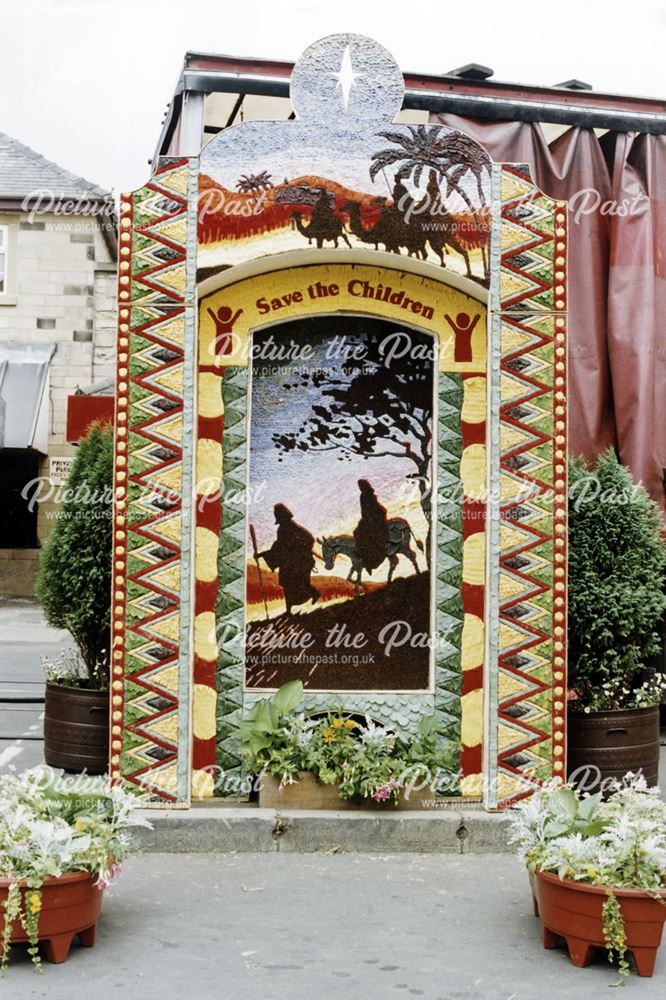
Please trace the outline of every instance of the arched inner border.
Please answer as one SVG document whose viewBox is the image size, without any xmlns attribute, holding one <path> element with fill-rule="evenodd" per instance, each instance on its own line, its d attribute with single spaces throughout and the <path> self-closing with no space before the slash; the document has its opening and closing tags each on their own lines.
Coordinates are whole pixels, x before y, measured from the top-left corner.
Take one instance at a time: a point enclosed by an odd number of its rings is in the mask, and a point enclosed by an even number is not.
<svg viewBox="0 0 666 1000">
<path fill-rule="evenodd" d="M 441 405 L 443 389 L 458 392 L 458 404 L 462 405 L 462 378 L 483 384 L 481 421 L 485 433 L 486 304 L 441 281 L 441 271 L 436 277 L 379 265 L 374 255 L 372 264 L 343 262 L 311 262 L 219 284 L 218 288 L 200 299 L 199 347 L 198 466 L 196 481 L 214 481 L 214 463 L 218 461 L 220 482 L 225 475 L 224 458 L 228 453 L 223 436 L 231 418 L 235 439 L 246 416 L 247 370 L 247 344 L 251 333 L 292 319 L 341 313 L 372 316 L 436 335 L 441 346 L 447 310 L 456 315 L 463 305 L 481 316 L 472 362 L 458 365 L 460 385 L 446 372 L 439 371 L 437 396 L 440 404 L 438 438 L 442 434 Z M 391 710 L 413 713 L 412 725 L 427 708 L 422 699 L 438 702 L 443 714 L 450 716 L 454 701 L 461 701 L 460 718 L 449 720 L 449 726 L 468 749 L 462 794 L 476 798 L 480 795 L 483 697 L 483 611 L 476 627 L 463 628 L 462 615 L 458 626 L 475 653 L 467 656 L 472 669 L 464 673 L 467 690 L 452 691 L 444 684 L 436 695 L 395 695 Z M 233 755 L 220 722 L 220 680 L 217 649 L 198 641 L 195 624 L 194 661 L 194 734 L 193 761 L 195 793 L 198 782 L 197 775 L 212 751 L 211 738 L 198 740 L 197 728 L 210 734 L 211 724 L 196 726 L 206 707 L 209 714 L 217 698 L 215 730 L 217 764 L 228 769 Z M 195 529 L 196 573 L 196 622 L 213 621 L 219 632 L 219 600 L 211 601 L 212 579 L 201 579 L 200 568 L 205 561 L 209 578 L 213 572 L 210 554 L 204 559 L 202 537 L 210 544 L 216 521 L 220 524 L 225 551 L 231 547 L 244 562 L 244 517 L 241 531 L 225 525 L 223 504 L 205 520 L 198 515 Z M 342 285 L 341 278 L 352 276 L 355 281 L 371 280 L 401 291 L 409 290 L 415 302 L 431 303 L 431 312 L 410 312 L 376 298 L 361 298 L 362 309 L 349 294 L 294 302 L 295 279 L 309 278 L 311 283 Z M 243 600 L 244 568 L 227 555 L 220 566 L 219 591 L 223 591 L 222 614 L 237 618 Z M 239 716 L 243 699 L 247 703 L 252 699 L 240 689 L 235 702 L 226 682 L 243 668 L 240 650 L 233 652 L 232 643 L 218 655 L 226 670 L 224 698 L 229 703 L 226 718 L 229 733 Z M 233 320 L 231 353 L 222 356 L 215 347 L 216 330 L 209 310 L 218 311 L 222 307 L 231 311 L 224 315 Z M 266 301 L 291 295 L 289 303 L 275 315 L 257 316 L 255 307 L 259 297 Z M 471 588 L 485 584 L 485 551 L 477 546 Z M 484 446 L 476 439 L 472 447 L 477 459 L 477 480 L 480 474 L 485 486 L 486 467 Z M 239 475 L 240 455 L 233 451 L 233 488 L 244 488 L 246 474 Z M 451 622 L 444 611 L 442 619 L 435 624 L 436 633 L 442 635 Z M 385 701 L 385 711 L 391 696 L 374 695 L 374 703 Z M 478 383 L 475 404 L 475 418 L 479 417 Z M 457 537 L 461 547 L 472 550 L 473 546 L 463 546 L 462 529 Z M 215 393 L 223 398 L 215 411 Z M 459 662 L 455 680 L 463 680 Z M 449 339 L 445 346 L 450 357 L 453 348 Z M 214 688 L 210 693 L 202 694 L 201 687 Z M 453 591 L 451 584 L 441 580 L 441 585 Z M 440 470 L 433 470 L 433 477 L 437 482 Z M 438 545 L 442 527 L 438 521 Z M 481 649 L 480 664 L 474 661 Z M 219 452 L 214 442 L 223 442 Z M 228 571 L 234 579 L 224 579 Z M 314 701 L 310 708 L 322 707 Z M 441 592 L 436 600 L 441 607 Z"/>
</svg>

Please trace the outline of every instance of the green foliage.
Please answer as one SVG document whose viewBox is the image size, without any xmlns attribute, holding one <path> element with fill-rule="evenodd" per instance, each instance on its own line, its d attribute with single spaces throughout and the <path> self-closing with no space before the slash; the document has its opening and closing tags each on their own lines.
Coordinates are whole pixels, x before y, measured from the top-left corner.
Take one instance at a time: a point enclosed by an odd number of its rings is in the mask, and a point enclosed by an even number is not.
<svg viewBox="0 0 666 1000">
<path fill-rule="evenodd" d="M 614 957 L 617 958 L 620 975 L 620 981 L 617 985 L 622 985 L 629 972 L 629 966 L 626 956 L 626 934 L 624 921 L 619 902 L 612 890 L 608 890 L 607 897 L 602 909 L 602 917 L 604 937 L 609 962 L 613 961 Z"/>
<path fill-rule="evenodd" d="M 63 498 L 54 530 L 43 548 L 36 593 L 43 606 L 47 620 L 54 627 L 67 629 L 74 638 L 87 672 L 84 685 L 101 690 L 108 688 L 110 644 L 111 560 L 113 440 L 112 429 L 96 423 L 80 443 L 63 492 Z"/>
<path fill-rule="evenodd" d="M 0 901 L 0 924 L 5 924 L 0 937 L 0 971 L 4 971 L 8 963 L 13 925 L 17 920 L 24 927 L 29 941 L 28 953 L 37 969 L 41 968 L 38 949 L 39 923 L 43 902 L 42 889 L 47 880 L 75 872 L 87 872 L 96 877 L 96 887 L 104 890 L 120 872 L 122 861 L 131 847 L 130 827 L 151 825 L 135 813 L 136 797 L 117 786 L 109 787 L 108 777 L 66 776 L 45 767 L 23 772 L 20 776 L 0 775 L 0 880 L 8 884 L 5 899 Z"/>
<path fill-rule="evenodd" d="M 581 458 L 570 463 L 569 480 L 569 579 L 568 583 L 569 677 L 579 699 L 572 704 L 588 710 L 616 709 L 633 707 L 645 660 L 659 649 L 658 625 L 666 607 L 663 587 L 666 568 L 666 550 L 661 533 L 662 522 L 659 510 L 644 488 L 634 483 L 629 471 L 619 463 L 613 450 L 609 450 L 600 456 L 594 469 L 589 469 Z M 642 688 L 638 701 L 641 705 L 658 702 L 660 694 L 658 686 L 647 692 Z"/>
<path fill-rule="evenodd" d="M 519 854 L 530 873 L 541 871 L 556 874 L 561 878 L 603 887 L 608 895 L 603 907 L 603 926 L 609 961 L 617 959 L 622 979 L 627 973 L 625 928 L 616 889 L 641 889 L 651 898 L 666 905 L 663 892 L 666 887 L 666 803 L 661 800 L 658 788 L 648 788 L 644 777 L 629 773 L 615 787 L 608 799 L 603 802 L 601 794 L 587 797 L 568 786 L 550 785 L 511 810 L 511 841 L 519 845 Z"/>
<path fill-rule="evenodd" d="M 286 743 L 284 731 L 286 719 L 295 709 L 303 695 L 303 686 L 301 681 L 291 681 L 282 686 L 271 698 L 257 702 L 232 735 L 239 740 L 245 752 L 253 759 L 258 758 L 262 752 L 271 749 L 278 751 Z"/>
<path fill-rule="evenodd" d="M 321 783 L 339 785 L 341 798 L 371 798 L 377 801 L 397 800 L 399 795 L 428 787 L 434 790 L 445 779 L 449 784 L 457 779 L 453 769 L 456 748 L 441 740 L 435 716 L 421 719 L 417 737 L 403 737 L 367 719 L 363 725 L 343 711 L 327 713 L 324 717 L 310 718 L 295 711 L 303 696 L 303 686 L 298 680 L 282 686 L 271 698 L 256 703 L 233 735 L 242 742 L 247 769 L 256 774 L 268 773 L 287 783 L 294 781 L 301 772 L 310 771 Z"/>
<path fill-rule="evenodd" d="M 583 799 L 579 798 L 570 787 L 565 786 L 557 790 L 548 800 L 546 811 L 546 820 L 544 826 L 544 838 L 548 840 L 561 836 L 579 833 L 584 837 L 595 836 L 604 830 L 605 820 L 595 818 L 602 798 L 602 792 Z"/>
</svg>

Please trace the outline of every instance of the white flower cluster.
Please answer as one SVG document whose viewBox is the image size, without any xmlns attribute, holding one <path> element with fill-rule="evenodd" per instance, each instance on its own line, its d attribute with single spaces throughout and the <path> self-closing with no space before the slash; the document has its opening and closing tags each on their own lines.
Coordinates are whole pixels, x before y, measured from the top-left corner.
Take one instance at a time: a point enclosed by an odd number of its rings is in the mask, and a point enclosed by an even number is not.
<svg viewBox="0 0 666 1000">
<path fill-rule="evenodd" d="M 364 726 L 359 729 L 360 740 L 367 746 L 371 746 L 380 749 L 391 746 L 395 742 L 396 734 L 391 730 L 382 726 L 375 724 L 371 718 L 366 715 Z"/>
<path fill-rule="evenodd" d="M 90 871 L 105 885 L 117 873 L 119 863 L 130 847 L 129 827 L 150 825 L 135 812 L 136 799 L 118 787 L 110 787 L 106 777 L 95 778 L 83 775 L 69 777 L 48 767 L 40 767 L 16 777 L 7 775 L 0 778 L 0 878 L 40 880 L 74 871 Z"/>
<path fill-rule="evenodd" d="M 285 728 L 287 732 L 296 739 L 297 743 L 300 747 L 307 747 L 311 744 L 314 732 L 321 720 L 307 718 L 303 712 L 299 715 L 287 718 L 285 724 Z"/>
<path fill-rule="evenodd" d="M 520 853 L 528 869 L 555 872 L 561 877 L 605 886 L 632 887 L 655 890 L 666 886 L 666 803 L 659 798 L 659 789 L 648 787 L 644 777 L 629 773 L 616 786 L 606 802 L 601 801 L 601 796 L 581 796 L 568 786 L 548 786 L 512 811 L 512 841 L 518 844 Z"/>
</svg>

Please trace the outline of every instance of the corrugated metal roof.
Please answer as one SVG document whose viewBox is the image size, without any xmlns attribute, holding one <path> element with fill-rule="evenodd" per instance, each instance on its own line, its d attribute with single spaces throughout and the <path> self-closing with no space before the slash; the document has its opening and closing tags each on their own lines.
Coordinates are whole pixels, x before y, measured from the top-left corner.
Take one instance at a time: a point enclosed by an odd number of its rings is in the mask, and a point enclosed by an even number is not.
<svg viewBox="0 0 666 1000">
<path fill-rule="evenodd" d="M 108 197 L 109 192 L 81 177 L 77 177 L 6 134 L 0 132 L 0 198 L 23 198 L 40 189 L 46 189 L 57 198 L 77 198 L 88 197 L 95 200 Z"/>
</svg>

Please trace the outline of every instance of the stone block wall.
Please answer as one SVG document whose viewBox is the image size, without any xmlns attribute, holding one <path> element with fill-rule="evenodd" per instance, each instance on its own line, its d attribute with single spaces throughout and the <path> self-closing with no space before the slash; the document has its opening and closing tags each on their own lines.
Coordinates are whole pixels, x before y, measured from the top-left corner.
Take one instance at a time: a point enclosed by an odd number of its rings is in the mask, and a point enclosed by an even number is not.
<svg viewBox="0 0 666 1000">
<path fill-rule="evenodd" d="M 9 226 L 9 253 L 6 295 L 0 297 L 0 341 L 54 342 L 56 350 L 51 361 L 49 381 L 49 422 L 48 455 L 40 461 L 39 476 L 48 477 L 50 456 L 73 456 L 76 448 L 66 443 L 67 399 L 75 390 L 114 375 L 116 300 L 116 262 L 105 240 L 98 221 L 95 217 L 42 215 L 30 219 L 25 213 L 0 212 L 0 225 Z M 0 596 L 32 596 L 38 560 L 38 550 L 0 550 Z M 57 514 L 56 490 L 52 489 L 39 504 L 37 530 L 40 543 L 48 536 Z M 103 219 L 101 225 L 110 225 L 110 220 Z"/>
</svg>

